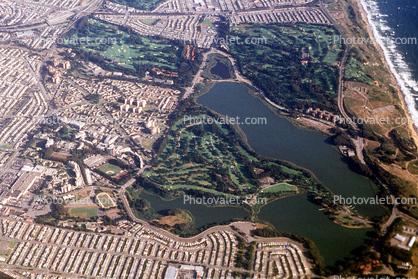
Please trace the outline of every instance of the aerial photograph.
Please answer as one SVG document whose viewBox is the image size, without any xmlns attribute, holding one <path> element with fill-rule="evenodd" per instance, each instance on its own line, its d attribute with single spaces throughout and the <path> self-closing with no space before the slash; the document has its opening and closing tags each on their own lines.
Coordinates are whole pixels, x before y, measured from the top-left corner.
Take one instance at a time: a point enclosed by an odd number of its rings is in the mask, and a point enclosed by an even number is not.
<svg viewBox="0 0 418 279">
<path fill-rule="evenodd" d="M 0 0 L 0 279 L 18 278 L 223 279 L 323 278 L 332 279 L 418 279 L 418 0 Z"/>
</svg>

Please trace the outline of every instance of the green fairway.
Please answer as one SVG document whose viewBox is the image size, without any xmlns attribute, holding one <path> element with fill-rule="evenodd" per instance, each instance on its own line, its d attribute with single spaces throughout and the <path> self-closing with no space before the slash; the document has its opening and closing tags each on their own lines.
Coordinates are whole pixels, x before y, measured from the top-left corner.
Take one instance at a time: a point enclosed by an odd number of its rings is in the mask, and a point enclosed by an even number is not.
<svg viewBox="0 0 418 279">
<path fill-rule="evenodd" d="M 156 6 L 160 3 L 164 1 L 162 0 L 113 0 L 111 1 L 119 4 L 124 5 L 125 5 L 136 8 L 141 10 L 145 10 L 150 11 L 156 8 Z"/>
<path fill-rule="evenodd" d="M 233 126 L 227 124 L 223 124 L 220 117 L 200 108 L 187 109 L 189 115 L 195 115 L 192 122 L 181 118 L 172 125 L 167 137 L 161 145 L 158 156 L 153 163 L 153 167 L 146 171 L 138 181 L 138 185 L 154 191 L 161 188 L 163 193 L 177 193 L 181 191 L 188 193 L 204 193 L 211 196 L 245 196 L 255 194 L 267 195 L 268 199 L 280 196 L 284 193 L 298 193 L 298 187 L 313 192 L 319 195 L 323 195 L 325 191 L 310 174 L 288 163 L 277 160 L 263 158 L 255 153 L 240 139 L 241 137 Z M 273 178 L 276 184 L 264 192 L 260 192 L 261 180 L 269 177 Z M 214 120 L 210 125 L 208 119 Z"/>
<path fill-rule="evenodd" d="M 264 193 L 277 192 L 297 192 L 297 187 L 294 186 L 287 183 L 281 183 L 273 185 L 267 187 L 262 190 L 260 191 Z"/>
<path fill-rule="evenodd" d="M 287 166 L 282 166 L 282 171 L 283 171 L 290 174 L 297 175 L 301 173 L 302 172 L 292 169 L 285 167 Z"/>
<path fill-rule="evenodd" d="M 373 84 L 373 79 L 368 75 L 366 69 L 365 71 L 364 61 L 362 62 L 358 61 L 357 57 L 355 54 L 351 53 L 350 57 L 349 57 L 345 72 L 345 78 L 352 81 L 361 82 L 371 85 Z"/>
<path fill-rule="evenodd" d="M 175 69 L 179 63 L 179 58 L 181 54 L 181 48 L 178 46 L 174 46 L 166 40 L 153 39 L 139 36 L 134 33 L 130 34 L 118 26 L 94 19 L 89 19 L 84 26 L 78 29 L 76 33 L 72 35 L 68 42 L 68 46 L 77 47 L 71 43 L 73 42 L 86 41 L 80 47 L 85 51 L 99 53 L 106 58 L 111 59 L 119 66 L 131 69 L 135 69 L 135 63 L 140 64 L 147 64 L 151 61 L 153 61 L 152 65 L 166 68 Z"/>
<path fill-rule="evenodd" d="M 144 77 L 147 70 L 152 77 L 168 78 L 184 85 L 191 81 L 201 62 L 202 57 L 198 49 L 195 49 L 195 55 L 192 60 L 186 56 L 187 51 L 184 45 L 172 40 L 160 38 L 142 36 L 124 27 L 112 24 L 99 20 L 90 18 L 82 24 L 71 34 L 63 41 L 62 45 L 73 49 L 79 56 L 82 61 L 90 61 L 109 71 L 118 71 L 128 74 Z M 143 23 L 152 25 L 156 23 L 156 20 L 150 20 Z"/>
<path fill-rule="evenodd" d="M 267 97 L 276 103 L 293 109 L 300 108 L 317 103 L 329 111 L 337 111 L 336 99 L 338 74 L 337 66 L 343 52 L 342 46 L 337 39 L 338 33 L 330 26 L 313 25 L 309 24 L 275 25 L 239 25 L 231 28 L 230 36 L 241 42 L 248 40 L 260 39 L 258 43 L 229 44 L 231 53 L 237 58 L 243 74 L 265 93 Z"/>
<path fill-rule="evenodd" d="M 98 168 L 98 170 L 112 177 L 118 175 L 121 170 L 122 169 L 117 166 L 108 163 Z"/>
</svg>

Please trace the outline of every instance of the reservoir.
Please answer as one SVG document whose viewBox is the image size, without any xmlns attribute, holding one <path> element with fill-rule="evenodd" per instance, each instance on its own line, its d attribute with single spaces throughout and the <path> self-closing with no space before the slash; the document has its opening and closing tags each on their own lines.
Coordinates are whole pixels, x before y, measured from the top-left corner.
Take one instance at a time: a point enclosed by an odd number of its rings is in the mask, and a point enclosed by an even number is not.
<svg viewBox="0 0 418 279">
<path fill-rule="evenodd" d="M 324 258 L 326 265 L 332 265 L 336 262 L 350 256 L 350 252 L 364 244 L 364 241 L 368 239 L 368 234 L 374 229 L 351 229 L 340 226 L 329 220 L 327 216 L 318 210 L 320 207 L 308 201 L 305 195 L 300 195 L 283 199 L 270 203 L 263 207 L 258 215 L 258 218 L 269 222 L 275 226 L 277 230 L 290 232 L 307 237 L 313 241 L 320 251 Z"/>
<path fill-rule="evenodd" d="M 348 166 L 344 163 L 340 154 L 331 146 L 325 142 L 326 138 L 321 133 L 299 129 L 294 126 L 287 120 L 274 114 L 258 99 L 250 95 L 246 87 L 237 83 L 229 82 L 221 82 L 216 84 L 204 95 L 198 98 L 199 103 L 221 114 L 231 117 L 240 117 L 240 122 L 248 118 L 265 118 L 267 125 L 264 121 L 259 124 L 241 124 L 240 127 L 245 134 L 249 145 L 254 151 L 263 156 L 285 160 L 310 170 L 327 187 L 335 194 L 345 197 L 374 197 L 369 180 L 349 170 Z M 318 211 L 319 207 L 307 201 L 306 196 L 298 196 L 278 200 L 263 207 L 258 216 L 262 220 L 272 223 L 277 229 L 305 236 L 314 241 L 325 258 L 326 264 L 330 265 L 337 261 L 349 256 L 350 252 L 361 245 L 367 238 L 368 229 L 350 229 L 337 225 L 328 219 L 322 212 Z M 363 205 L 355 207 L 360 213 L 371 217 L 381 215 L 385 212 L 382 207 L 374 205 Z"/>
<path fill-rule="evenodd" d="M 223 79 L 228 79 L 231 77 L 229 71 L 228 66 L 218 61 L 216 65 L 213 67 L 212 67 L 210 71 L 212 75 L 213 74 L 216 75 L 222 78 Z"/>
<path fill-rule="evenodd" d="M 150 202 L 151 206 L 156 212 L 166 210 L 177 208 L 188 210 L 193 216 L 195 220 L 195 228 L 199 228 L 211 224 L 216 223 L 220 223 L 225 221 L 229 221 L 233 219 L 237 219 L 241 220 L 250 217 L 250 214 L 240 207 L 208 207 L 204 205 L 199 204 L 195 204 L 188 202 L 184 202 L 182 197 L 174 200 L 167 201 L 162 199 L 157 195 L 151 194 L 144 191 L 139 195 L 140 198 L 145 199 Z"/>
</svg>

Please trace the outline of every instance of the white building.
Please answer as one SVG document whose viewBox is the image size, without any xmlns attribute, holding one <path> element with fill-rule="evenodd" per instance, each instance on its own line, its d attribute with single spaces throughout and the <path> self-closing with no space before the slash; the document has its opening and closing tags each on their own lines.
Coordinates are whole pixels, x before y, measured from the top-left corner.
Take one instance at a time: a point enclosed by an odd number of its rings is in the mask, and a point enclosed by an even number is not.
<svg viewBox="0 0 418 279">
<path fill-rule="evenodd" d="M 81 170 L 79 166 L 76 162 L 72 161 L 71 161 L 67 163 L 69 164 L 68 165 L 73 168 L 74 171 L 76 175 L 75 181 L 75 185 L 76 187 L 80 187 L 84 185 L 84 180 L 82 175 Z"/>
<path fill-rule="evenodd" d="M 64 193 L 68 193 L 66 192 L 72 191 L 73 188 L 71 184 L 66 184 L 63 186 L 61 186 L 61 192 Z"/>
<path fill-rule="evenodd" d="M 394 240 L 395 239 L 403 243 L 406 239 L 406 237 L 398 234 L 395 234 L 394 236 Z"/>
<path fill-rule="evenodd" d="M 169 266 L 166 271 L 164 279 L 175 279 L 177 277 L 178 269 L 176 267 L 170 266 Z"/>
<path fill-rule="evenodd" d="M 93 180 L 91 175 L 91 171 L 89 169 L 85 169 L 86 178 L 87 182 L 88 185 L 92 185 L 93 184 Z"/>
<path fill-rule="evenodd" d="M 416 239 L 415 235 L 414 237 L 413 235 L 409 240 L 407 244 L 407 247 L 411 248 L 414 244 Z"/>
</svg>

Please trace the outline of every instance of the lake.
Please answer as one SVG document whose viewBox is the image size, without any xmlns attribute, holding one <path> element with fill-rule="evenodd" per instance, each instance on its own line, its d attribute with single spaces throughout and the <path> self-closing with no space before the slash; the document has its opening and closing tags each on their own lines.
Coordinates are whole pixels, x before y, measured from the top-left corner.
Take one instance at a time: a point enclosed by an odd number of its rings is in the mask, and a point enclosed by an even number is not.
<svg viewBox="0 0 418 279">
<path fill-rule="evenodd" d="M 212 75 L 213 74 L 216 75 L 223 79 L 227 79 L 231 78 L 230 73 L 228 68 L 229 67 L 224 64 L 218 61 L 217 60 L 217 64 L 213 67 L 212 67 L 210 71 Z"/>
<path fill-rule="evenodd" d="M 311 170 L 318 179 L 335 194 L 347 197 L 373 197 L 374 193 L 371 188 L 369 180 L 349 170 L 348 166 L 343 161 L 343 157 L 330 145 L 326 143 L 326 137 L 320 133 L 296 128 L 290 121 L 273 113 L 258 99 L 249 94 L 247 87 L 237 83 L 229 82 L 221 82 L 216 84 L 205 94 L 198 98 L 197 102 L 219 113 L 231 117 L 240 117 L 242 122 L 247 118 L 251 119 L 264 118 L 267 124 L 243 124 L 239 126 L 245 134 L 249 145 L 255 152 L 266 157 L 283 159 L 305 168 Z M 308 237 L 315 242 L 323 255 L 327 264 L 331 264 L 348 256 L 351 251 L 359 246 L 369 237 L 365 236 L 370 229 L 351 229 L 340 226 L 331 221 L 320 211 L 319 207 L 307 201 L 306 196 L 298 196 L 278 200 L 263 207 L 258 215 L 261 220 L 265 220 L 273 224 L 277 229 L 294 233 Z M 383 215 L 384 211 L 382 207 L 374 205 L 363 205 L 356 207 L 360 213 L 371 217 Z"/>
<path fill-rule="evenodd" d="M 157 195 L 151 194 L 144 191 L 140 193 L 139 197 L 147 200 L 151 203 L 151 207 L 156 211 L 162 211 L 177 208 L 185 209 L 189 211 L 194 216 L 195 222 L 195 228 L 199 228 L 206 225 L 214 223 L 219 223 L 224 221 L 228 221 L 232 219 L 243 219 L 251 215 L 241 207 L 210 207 L 200 204 L 194 204 L 190 202 L 184 202 L 182 197 L 174 200 L 167 201 L 162 199 Z"/>
</svg>

